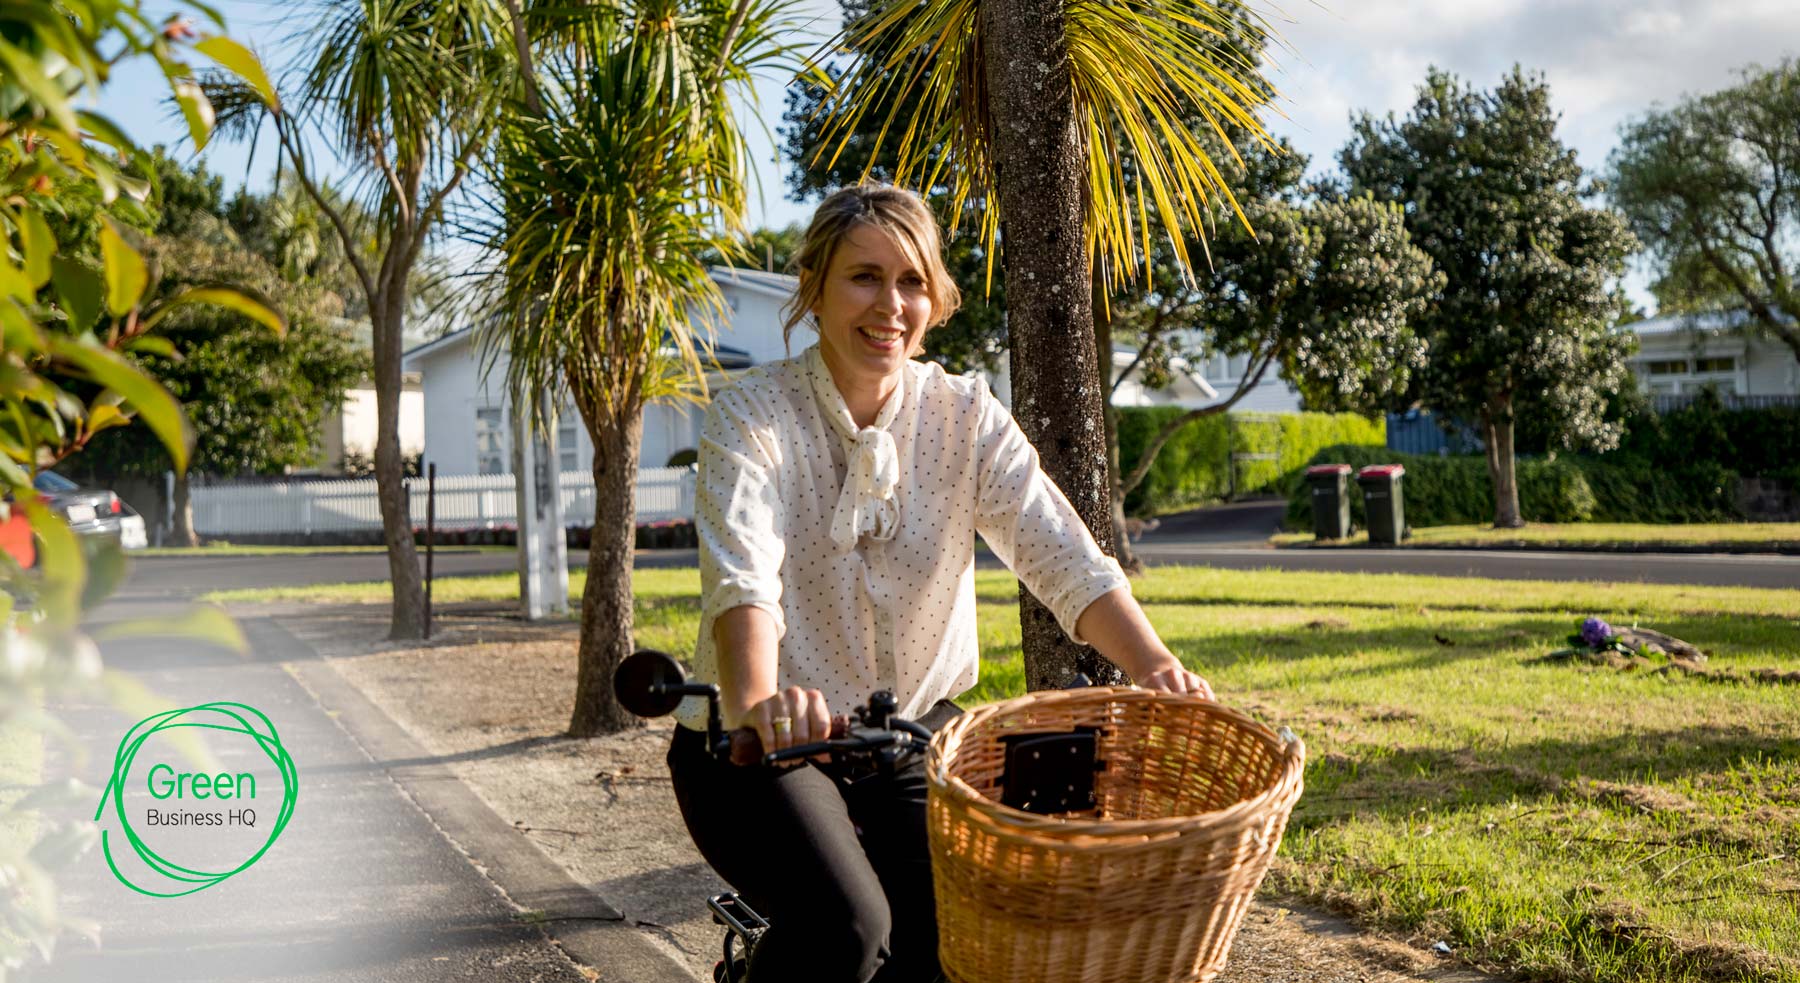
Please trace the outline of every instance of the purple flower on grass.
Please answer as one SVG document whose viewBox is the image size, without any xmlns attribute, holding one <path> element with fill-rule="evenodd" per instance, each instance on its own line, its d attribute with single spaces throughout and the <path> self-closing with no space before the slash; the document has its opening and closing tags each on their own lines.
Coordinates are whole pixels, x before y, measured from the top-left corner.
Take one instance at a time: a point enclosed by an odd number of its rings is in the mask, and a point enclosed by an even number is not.
<svg viewBox="0 0 1800 983">
<path fill-rule="evenodd" d="M 1604 645 L 1614 634 L 1610 625 L 1596 617 L 1589 617 L 1583 621 L 1580 630 L 1580 635 L 1582 639 L 1589 647 L 1597 649 Z"/>
</svg>

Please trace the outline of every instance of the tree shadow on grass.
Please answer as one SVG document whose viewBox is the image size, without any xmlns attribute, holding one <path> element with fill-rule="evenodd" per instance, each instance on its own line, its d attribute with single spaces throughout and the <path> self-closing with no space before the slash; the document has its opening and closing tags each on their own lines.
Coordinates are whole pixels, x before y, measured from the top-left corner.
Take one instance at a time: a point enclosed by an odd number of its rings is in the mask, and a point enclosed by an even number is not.
<svg viewBox="0 0 1800 983">
<path fill-rule="evenodd" d="M 1312 609 L 1361 609 L 1385 611 L 1478 612 L 1494 614 L 1553 615 L 1568 616 L 1572 610 L 1586 614 L 1591 605 L 1581 599 L 1525 604 L 1497 605 L 1490 600 L 1448 600 L 1422 604 L 1412 601 L 1397 602 L 1374 599 L 1323 598 L 1319 599 L 1275 598 L 1251 598 L 1195 595 L 1191 596 L 1148 596 L 1139 599 L 1143 604 L 1197 607 L 1293 608 Z M 1677 607 L 1666 620 L 1705 619 L 1720 617 L 1794 625 L 1794 615 L 1785 613 L 1723 611 L 1716 614 Z M 1604 617 L 1627 619 L 1630 615 L 1602 611 L 1594 612 Z"/>
<path fill-rule="evenodd" d="M 1524 662 L 1564 647 L 1578 626 L 1562 616 L 1547 614 L 1469 626 L 1440 622 L 1357 628 L 1324 616 L 1307 622 L 1213 635 L 1165 635 L 1165 641 L 1194 668 L 1226 668 L 1248 659 L 1274 661 L 1321 657 L 1346 659 L 1374 651 L 1411 653 L 1343 670 L 1340 674 L 1362 676 L 1428 670 L 1467 661 L 1516 655 Z M 1791 623 L 1751 622 L 1735 614 L 1705 617 L 1693 616 L 1655 622 L 1655 627 L 1695 645 L 1719 661 L 1735 663 L 1741 652 L 1754 652 L 1772 662 L 1795 662 L 1794 652 L 1800 652 L 1800 627 Z"/>
<path fill-rule="evenodd" d="M 1301 827 L 1321 825 L 1352 815 L 1401 816 L 1421 810 L 1456 810 L 1567 795 L 1644 812 L 1658 811 L 1651 801 L 1626 796 L 1610 802 L 1612 783 L 1627 786 L 1730 771 L 1748 760 L 1800 760 L 1800 737 L 1779 736 L 1740 725 L 1712 724 L 1604 735 L 1580 740 L 1549 738 L 1492 748 L 1381 747 L 1372 744 L 1320 755 L 1307 762 L 1307 789 L 1294 820 Z M 1608 783 L 1598 789 L 1587 782 Z"/>
<path fill-rule="evenodd" d="M 1353 629 L 1324 621 L 1215 635 L 1165 635 L 1165 642 L 1195 670 L 1222 669 L 1247 661 L 1276 662 L 1315 658 L 1350 659 L 1373 652 L 1400 653 L 1335 671 L 1336 678 L 1374 676 L 1436 669 L 1471 661 L 1506 658 L 1521 651 L 1539 655 L 1560 646 L 1569 630 L 1565 618 L 1537 617 L 1467 628 L 1441 624 Z"/>
</svg>

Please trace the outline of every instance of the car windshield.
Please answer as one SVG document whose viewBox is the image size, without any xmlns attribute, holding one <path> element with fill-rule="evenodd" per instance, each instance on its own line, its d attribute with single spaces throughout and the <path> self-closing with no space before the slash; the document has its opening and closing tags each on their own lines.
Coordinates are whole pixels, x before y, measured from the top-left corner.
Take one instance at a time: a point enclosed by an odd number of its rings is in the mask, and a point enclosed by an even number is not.
<svg viewBox="0 0 1800 983">
<path fill-rule="evenodd" d="M 34 479 L 33 485 L 39 492 L 54 493 L 64 493 L 76 490 L 80 487 L 68 479 L 52 471 L 45 470 L 38 472 Z"/>
</svg>

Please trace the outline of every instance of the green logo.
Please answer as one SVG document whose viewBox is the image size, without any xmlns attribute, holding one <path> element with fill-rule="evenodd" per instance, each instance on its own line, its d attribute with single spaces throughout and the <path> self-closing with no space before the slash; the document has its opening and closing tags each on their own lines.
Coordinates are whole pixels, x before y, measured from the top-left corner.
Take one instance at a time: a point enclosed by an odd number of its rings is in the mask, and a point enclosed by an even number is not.
<svg viewBox="0 0 1800 983">
<path fill-rule="evenodd" d="M 110 830 L 102 831 L 102 849 L 110 869 L 122 884 L 141 894 L 157 897 L 179 897 L 209 888 L 250 867 L 266 853 L 292 817 L 297 795 L 297 770 L 268 716 L 242 703 L 216 702 L 152 715 L 133 726 L 119 743 L 111 776 L 93 818 L 100 822 L 110 801 L 120 829 L 135 855 L 163 882 L 159 891 L 140 885 L 122 871 L 111 847 Z M 175 863 L 152 847 L 132 822 L 126 800 L 128 778 L 141 747 L 156 734 L 189 728 L 239 735 L 257 742 L 281 779 L 281 803 L 276 815 L 264 818 L 268 832 L 252 854 L 235 866 L 206 869 Z M 191 849 L 197 832 L 204 849 L 207 835 L 234 828 L 251 831 L 258 826 L 256 774 L 249 772 L 191 773 L 159 761 L 145 772 L 144 786 L 157 805 L 143 811 L 146 827 L 181 827 Z M 210 852 L 243 847 L 228 837 L 218 837 Z M 191 804 L 201 811 L 185 811 Z"/>
</svg>

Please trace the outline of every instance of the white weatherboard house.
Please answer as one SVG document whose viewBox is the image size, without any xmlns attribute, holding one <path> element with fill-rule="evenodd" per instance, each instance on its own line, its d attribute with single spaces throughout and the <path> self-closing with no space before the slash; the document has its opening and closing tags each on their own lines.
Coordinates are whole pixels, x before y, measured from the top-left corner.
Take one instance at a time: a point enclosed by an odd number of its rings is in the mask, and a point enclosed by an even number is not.
<svg viewBox="0 0 1800 983">
<path fill-rule="evenodd" d="M 439 475 L 501 474 L 511 471 L 512 420 L 505 392 L 507 358 L 502 352 L 484 379 L 475 328 L 467 326 L 407 352 L 404 367 L 420 375 L 425 407 L 424 462 L 437 464 Z M 786 357 L 781 337 L 779 310 L 791 294 L 793 278 L 782 275 L 715 267 L 712 274 L 726 302 L 726 323 L 714 326 L 718 360 L 728 371 Z M 691 404 L 658 402 L 646 408 L 639 464 L 645 468 L 660 468 L 695 452 L 702 409 Z M 560 471 L 591 471 L 593 448 L 578 414 L 571 408 L 558 418 Z M 696 318 L 710 317 L 710 312 L 696 312 Z M 806 344 L 796 337 L 796 352 Z"/>
<path fill-rule="evenodd" d="M 424 397 L 424 462 L 436 463 L 441 476 L 499 474 L 510 470 L 512 429 L 505 393 L 506 361 L 502 353 L 484 381 L 474 328 L 454 331 L 406 353 L 404 368 L 419 374 Z M 708 380 L 710 386 L 724 385 L 733 371 L 797 354 L 815 341 L 812 331 L 797 326 L 790 346 L 782 341 L 781 309 L 794 292 L 795 278 L 782 274 L 717 267 L 711 272 L 726 302 L 725 321 L 714 326 L 715 345 L 725 375 Z M 1163 390 L 1149 390 L 1128 379 L 1118 392 L 1119 405 L 1205 406 L 1234 391 L 1245 373 L 1242 363 L 1220 357 L 1203 366 L 1178 365 L 1174 384 Z M 649 469 L 689 460 L 696 449 L 702 408 L 687 404 L 657 403 L 646 408 L 640 465 Z M 592 445 L 572 409 L 559 420 L 560 471 L 581 473 L 591 469 Z M 1244 410 L 1297 411 L 1299 397 L 1271 374 L 1235 408 Z M 999 400 L 1010 405 L 1009 377 L 1004 358 L 989 382 Z M 1115 353 L 1116 372 L 1125 370 L 1136 353 L 1121 347 Z"/>
<path fill-rule="evenodd" d="M 1733 316 L 1719 315 L 1659 317 L 1627 325 L 1639 338 L 1639 350 L 1629 363 L 1643 390 L 1652 396 L 1688 396 L 1711 386 L 1725 397 L 1800 397 L 1800 364 L 1792 350 L 1782 343 L 1741 330 L 1745 317 L 1740 313 Z"/>
</svg>

